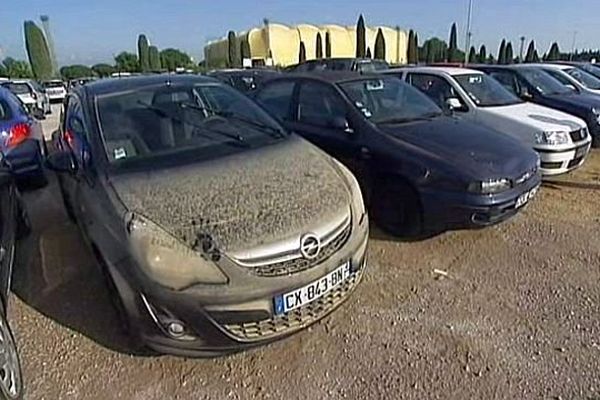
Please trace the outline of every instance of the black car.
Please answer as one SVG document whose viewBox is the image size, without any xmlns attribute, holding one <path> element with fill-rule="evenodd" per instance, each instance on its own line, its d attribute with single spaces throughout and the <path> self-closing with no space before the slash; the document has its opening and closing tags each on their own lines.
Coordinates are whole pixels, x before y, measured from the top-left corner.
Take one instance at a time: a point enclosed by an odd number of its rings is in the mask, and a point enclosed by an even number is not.
<svg viewBox="0 0 600 400">
<path fill-rule="evenodd" d="M 595 63 L 587 62 L 574 62 L 564 61 L 560 61 L 556 63 L 558 63 L 572 66 L 589 73 L 590 74 L 600 79 L 600 65 Z"/>
<path fill-rule="evenodd" d="M 215 78 L 235 88 L 244 94 L 254 90 L 264 81 L 272 77 L 279 75 L 279 71 L 264 69 L 229 69 L 225 70 L 218 70 L 209 72 L 207 75 Z"/>
<path fill-rule="evenodd" d="M 290 74 L 270 81 L 255 92 L 255 99 L 281 121 L 288 129 L 305 137 L 339 160 L 355 173 L 362 187 L 373 216 L 381 227 L 393 234 L 412 236 L 452 228 L 480 227 L 500 222 L 515 214 L 536 192 L 540 183 L 539 159 L 536 153 L 507 136 L 444 114 L 438 106 L 417 90 L 394 77 L 365 76 L 354 73 Z"/>
<path fill-rule="evenodd" d="M 19 360 L 14 338 L 7 320 L 7 308 L 12 274 L 15 258 L 17 241 L 29 233 L 30 227 L 29 220 L 15 184 L 14 176 L 4 157 L 0 151 L 0 399 L 18 399 L 23 397 L 23 382 Z"/>
<path fill-rule="evenodd" d="M 371 73 L 388 69 L 390 65 L 386 62 L 387 61 L 367 58 L 325 58 L 310 60 L 285 68 L 287 72 L 291 72 L 300 73 L 316 71 L 350 71 L 362 73 Z"/>
<path fill-rule="evenodd" d="M 360 281 L 365 265 L 369 223 L 358 184 L 348 169 L 299 136 L 288 134 L 278 122 L 246 96 L 215 79 L 192 75 L 158 75 L 117 79 L 109 79 L 81 86 L 68 95 L 60 134 L 62 150 L 51 155 L 47 164 L 57 173 L 67 214 L 76 221 L 95 255 L 123 323 L 135 341 L 160 352 L 196 356 L 210 356 L 237 351 L 286 337 L 327 316 L 346 300 Z"/>
<path fill-rule="evenodd" d="M 469 66 L 489 74 L 497 80 L 506 88 L 525 100 L 574 115 L 584 120 L 588 125 L 589 131 L 593 139 L 592 147 L 600 147 L 600 96 L 577 91 L 567 87 L 546 72 L 542 68 L 523 64 L 519 65 L 479 65 Z"/>
</svg>

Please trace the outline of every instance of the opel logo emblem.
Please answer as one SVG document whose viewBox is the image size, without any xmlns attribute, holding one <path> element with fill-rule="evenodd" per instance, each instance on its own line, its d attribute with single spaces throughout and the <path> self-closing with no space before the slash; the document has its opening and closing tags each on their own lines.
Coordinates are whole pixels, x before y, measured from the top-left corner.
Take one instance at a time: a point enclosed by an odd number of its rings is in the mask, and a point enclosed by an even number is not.
<svg viewBox="0 0 600 400">
<path fill-rule="evenodd" d="M 305 259 L 312 259 L 316 258 L 319 254 L 321 245 L 320 240 L 316 235 L 312 234 L 307 234 L 301 237 L 300 244 L 300 251 L 302 255 Z"/>
</svg>

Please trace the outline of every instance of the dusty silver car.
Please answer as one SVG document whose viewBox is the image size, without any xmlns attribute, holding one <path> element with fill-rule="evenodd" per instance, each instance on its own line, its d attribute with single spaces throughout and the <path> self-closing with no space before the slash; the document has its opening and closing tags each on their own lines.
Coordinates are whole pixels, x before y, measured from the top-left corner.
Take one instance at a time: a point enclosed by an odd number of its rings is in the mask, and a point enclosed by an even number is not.
<svg viewBox="0 0 600 400">
<path fill-rule="evenodd" d="M 49 166 L 58 172 L 68 214 L 77 221 L 92 247 L 127 326 L 142 343 L 160 352 L 204 356 L 226 353 L 285 337 L 324 317 L 343 302 L 359 282 L 364 271 L 369 222 L 357 181 L 346 168 L 301 138 L 287 132 L 259 106 L 227 85 L 207 77 L 158 75 L 102 81 L 75 88 L 67 97 L 61 139 L 63 151 L 50 155 Z"/>
</svg>

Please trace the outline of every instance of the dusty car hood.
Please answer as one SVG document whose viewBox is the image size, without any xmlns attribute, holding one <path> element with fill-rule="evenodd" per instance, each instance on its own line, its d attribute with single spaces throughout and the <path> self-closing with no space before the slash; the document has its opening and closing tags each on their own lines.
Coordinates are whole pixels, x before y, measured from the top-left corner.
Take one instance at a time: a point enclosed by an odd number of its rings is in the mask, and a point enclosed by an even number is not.
<svg viewBox="0 0 600 400">
<path fill-rule="evenodd" d="M 586 126 L 585 122 L 579 118 L 563 112 L 532 103 L 522 103 L 513 105 L 496 107 L 486 107 L 482 109 L 506 118 L 513 119 L 526 124 L 540 131 L 565 131 L 569 132 L 580 129 Z M 532 136 L 534 132 L 532 129 Z"/>
<path fill-rule="evenodd" d="M 114 176 L 110 179 L 120 199 L 130 211 L 143 215 L 159 225 L 171 234 L 190 245 L 196 241 L 198 235 L 209 235 L 221 251 L 239 251 L 304 233 L 349 209 L 350 199 L 349 189 L 327 157 L 317 149 L 300 138 L 293 137 L 282 143 L 257 150 L 252 150 L 219 159 L 172 168 Z"/>
</svg>

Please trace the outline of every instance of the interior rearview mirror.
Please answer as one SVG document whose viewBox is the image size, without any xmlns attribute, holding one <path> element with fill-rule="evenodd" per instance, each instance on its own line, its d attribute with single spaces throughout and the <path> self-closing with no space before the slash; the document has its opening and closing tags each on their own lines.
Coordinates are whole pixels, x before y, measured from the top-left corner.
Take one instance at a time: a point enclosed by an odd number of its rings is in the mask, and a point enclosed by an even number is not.
<svg viewBox="0 0 600 400">
<path fill-rule="evenodd" d="M 446 100 L 446 105 L 448 109 L 453 110 L 459 110 L 463 108 L 463 106 L 461 102 L 458 98 L 454 97 L 451 97 Z"/>
<path fill-rule="evenodd" d="M 31 112 L 31 114 L 35 119 L 40 120 L 44 120 L 45 118 L 45 116 L 44 111 L 36 107 L 34 107 Z"/>
<path fill-rule="evenodd" d="M 61 173 L 71 173 L 76 171 L 77 167 L 71 156 L 71 154 L 67 151 L 60 151 L 52 154 L 47 157 L 46 162 L 46 166 L 51 170 Z"/>
<path fill-rule="evenodd" d="M 522 99 L 526 100 L 530 100 L 534 97 L 532 95 L 526 87 L 521 87 L 520 90 L 519 95 Z"/>
</svg>

